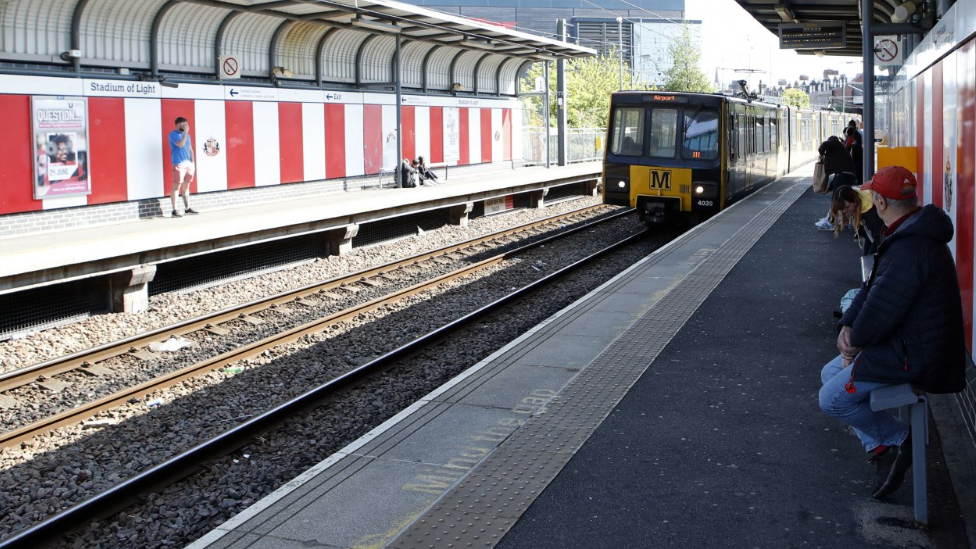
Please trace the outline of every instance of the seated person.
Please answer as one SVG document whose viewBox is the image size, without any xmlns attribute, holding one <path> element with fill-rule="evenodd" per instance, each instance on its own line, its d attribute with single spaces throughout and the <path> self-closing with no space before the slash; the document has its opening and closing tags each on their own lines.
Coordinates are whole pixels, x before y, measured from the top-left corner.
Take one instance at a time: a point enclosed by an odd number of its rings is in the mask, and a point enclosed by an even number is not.
<svg viewBox="0 0 976 549">
<path fill-rule="evenodd" d="M 418 156 L 415 161 L 415 169 L 418 171 L 421 181 L 434 181 L 438 180 L 438 176 L 434 172 L 430 170 L 423 156 Z"/>
<path fill-rule="evenodd" d="M 881 239 L 881 235 L 884 225 L 877 213 L 869 190 L 859 190 L 846 184 L 837 188 L 833 193 L 831 210 L 835 213 L 833 222 L 835 237 L 839 235 L 848 220 L 854 228 L 860 245 L 862 249 L 862 255 L 868 255 L 876 253 Z"/>
<path fill-rule="evenodd" d="M 416 188 L 419 184 L 419 175 L 416 169 L 416 162 L 414 159 L 413 161 L 403 158 L 400 167 L 400 186 L 403 188 Z"/>
</svg>

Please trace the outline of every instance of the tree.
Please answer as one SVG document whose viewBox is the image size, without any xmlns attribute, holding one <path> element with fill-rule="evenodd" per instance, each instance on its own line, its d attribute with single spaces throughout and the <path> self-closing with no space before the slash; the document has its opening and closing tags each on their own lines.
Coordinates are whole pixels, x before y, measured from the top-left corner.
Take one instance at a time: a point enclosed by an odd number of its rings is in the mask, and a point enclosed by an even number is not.
<svg viewBox="0 0 976 549">
<path fill-rule="evenodd" d="M 712 93 L 714 90 L 706 75 L 700 70 L 700 51 L 691 41 L 689 28 L 684 25 L 679 37 L 672 39 L 668 47 L 669 53 L 672 60 L 672 66 L 665 71 L 665 78 L 664 91 Z"/>
<path fill-rule="evenodd" d="M 781 98 L 784 105 L 806 108 L 810 105 L 809 95 L 801 90 L 795 88 L 791 88 L 783 91 Z"/>
<path fill-rule="evenodd" d="M 607 56 L 591 57 L 576 59 L 569 62 L 566 73 L 567 81 L 567 91 L 569 95 L 571 108 L 567 109 L 567 122 L 570 128 L 603 128 L 607 126 L 611 93 L 620 90 L 620 54 L 615 50 L 611 50 Z M 630 68 L 625 62 L 623 66 L 624 89 L 634 89 Z"/>
</svg>

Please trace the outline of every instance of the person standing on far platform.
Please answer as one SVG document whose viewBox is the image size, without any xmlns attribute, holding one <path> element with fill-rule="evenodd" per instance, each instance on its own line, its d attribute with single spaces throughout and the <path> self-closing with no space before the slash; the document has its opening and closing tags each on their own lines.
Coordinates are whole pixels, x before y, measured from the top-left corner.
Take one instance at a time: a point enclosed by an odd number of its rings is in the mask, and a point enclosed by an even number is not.
<svg viewBox="0 0 976 549">
<path fill-rule="evenodd" d="M 863 144 L 863 136 L 859 129 L 859 122 L 853 119 L 848 122 L 847 130 L 845 130 L 845 135 L 850 135 L 848 131 L 853 130 L 856 135 L 856 138 L 859 143 Z"/>
<path fill-rule="evenodd" d="M 966 349 L 964 340 L 963 311 L 955 265 L 948 243 L 953 237 L 953 222 L 942 209 L 932 204 L 919 208 L 914 175 L 904 167 L 893 166 L 881 169 L 860 189 L 871 191 L 874 206 L 885 225 L 872 272 L 839 322 L 837 344 L 840 354 L 822 368 L 819 404 L 825 413 L 852 427 L 872 463 L 878 467 L 878 483 L 871 494 L 876 498 L 884 498 L 900 487 L 913 460 L 909 427 L 886 411 L 871 411 L 870 395 L 873 390 L 895 384 L 911 383 L 916 389 L 933 393 L 955 393 L 965 388 Z"/>
<path fill-rule="evenodd" d="M 845 147 L 851 156 L 855 166 L 855 170 L 854 174 L 858 185 L 861 183 L 863 171 L 863 148 L 861 140 L 861 134 L 857 131 L 856 127 L 848 127 L 846 130 L 846 136 Z"/>
<path fill-rule="evenodd" d="M 175 121 L 176 128 L 169 135 L 169 142 L 171 150 L 171 158 L 173 166 L 173 184 L 171 193 L 172 217 L 182 217 L 177 208 L 176 198 L 178 193 L 182 195 L 186 214 L 198 214 L 189 206 L 189 188 L 195 173 L 193 146 L 187 119 L 179 116 Z"/>
</svg>

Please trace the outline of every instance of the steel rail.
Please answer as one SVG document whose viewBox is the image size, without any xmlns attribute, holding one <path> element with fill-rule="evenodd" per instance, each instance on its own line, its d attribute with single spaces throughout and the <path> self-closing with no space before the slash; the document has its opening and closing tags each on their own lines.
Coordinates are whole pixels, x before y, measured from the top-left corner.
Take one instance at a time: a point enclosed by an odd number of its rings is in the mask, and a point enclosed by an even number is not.
<svg viewBox="0 0 976 549">
<path fill-rule="evenodd" d="M 182 453 L 27 529 L 23 530 L 0 542 L 0 549 L 33 548 L 49 542 L 86 523 L 117 512 L 143 495 L 174 483 L 198 470 L 207 462 L 244 446 L 255 437 L 344 389 L 358 384 L 370 376 L 390 369 L 400 360 L 412 356 L 453 333 L 511 303 L 642 237 L 646 233 L 637 233 L 537 280 L 369 362 L 323 384 Z M 512 255 L 519 250 L 514 250 L 501 255 Z"/>
<path fill-rule="evenodd" d="M 314 294 L 352 284 L 390 272 L 402 267 L 446 255 L 487 242 L 520 234 L 560 220 L 587 212 L 601 206 L 590 206 L 489 235 L 478 237 L 459 243 L 384 264 L 308 285 L 183 321 L 75 353 L 26 367 L 0 374 L 0 393 L 35 382 L 40 376 L 49 377 L 70 371 L 86 368 L 97 363 L 126 354 L 145 347 L 154 342 L 203 330 L 207 330 L 224 323 L 305 298 Z"/>
</svg>

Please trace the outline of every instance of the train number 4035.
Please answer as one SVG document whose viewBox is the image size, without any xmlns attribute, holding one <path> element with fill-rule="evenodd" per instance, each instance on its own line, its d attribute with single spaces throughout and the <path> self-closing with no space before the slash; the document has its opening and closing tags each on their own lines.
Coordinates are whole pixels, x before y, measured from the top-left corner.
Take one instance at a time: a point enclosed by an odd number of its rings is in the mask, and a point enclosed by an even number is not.
<svg viewBox="0 0 976 549">
<path fill-rule="evenodd" d="M 671 171 L 659 170 L 650 170 L 650 181 L 649 188 L 652 189 L 671 190 Z"/>
</svg>

